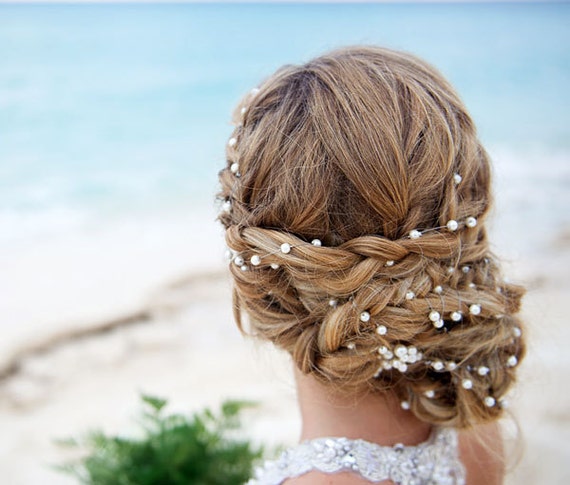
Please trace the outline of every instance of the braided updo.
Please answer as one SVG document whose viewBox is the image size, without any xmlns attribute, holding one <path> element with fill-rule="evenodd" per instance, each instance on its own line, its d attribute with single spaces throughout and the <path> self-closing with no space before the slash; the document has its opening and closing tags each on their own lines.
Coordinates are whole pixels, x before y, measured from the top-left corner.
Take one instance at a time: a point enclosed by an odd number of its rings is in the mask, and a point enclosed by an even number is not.
<svg viewBox="0 0 570 485">
<path fill-rule="evenodd" d="M 491 205 L 489 158 L 476 136 L 474 124 L 451 86 L 431 66 L 410 55 L 376 47 L 360 46 L 335 50 L 300 66 L 286 65 L 245 96 L 234 112 L 235 129 L 227 148 L 227 167 L 220 172 L 222 211 L 220 217 L 232 255 L 231 270 L 234 280 L 234 314 L 242 331 L 242 311 L 247 312 L 251 334 L 269 340 L 290 353 L 299 370 L 349 392 L 392 390 L 398 395 L 404 407 L 426 422 L 463 428 L 499 418 L 506 404 L 504 395 L 515 380 L 515 368 L 525 352 L 520 323 L 517 316 L 523 289 L 501 280 L 497 263 L 489 249 L 484 221 Z"/>
</svg>

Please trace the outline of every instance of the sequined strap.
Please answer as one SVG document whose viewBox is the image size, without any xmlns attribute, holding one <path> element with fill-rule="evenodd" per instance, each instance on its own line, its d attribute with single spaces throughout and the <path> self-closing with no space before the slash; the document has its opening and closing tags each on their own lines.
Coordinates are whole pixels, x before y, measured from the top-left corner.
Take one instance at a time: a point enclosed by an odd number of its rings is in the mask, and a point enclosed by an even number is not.
<svg viewBox="0 0 570 485">
<path fill-rule="evenodd" d="M 391 480 L 396 484 L 407 485 L 462 485 L 466 482 L 464 469 L 458 457 L 456 431 L 452 429 L 435 429 L 428 441 L 416 446 L 396 445 L 392 447 L 386 447 L 361 440 L 351 440 L 344 438 L 321 438 L 301 443 L 295 447 L 285 450 L 277 460 L 266 462 L 263 467 L 256 470 L 256 477 L 248 482 L 248 485 L 278 485 L 288 478 L 297 477 L 311 471 L 330 473 L 349 471 L 353 472 L 372 482 Z"/>
</svg>

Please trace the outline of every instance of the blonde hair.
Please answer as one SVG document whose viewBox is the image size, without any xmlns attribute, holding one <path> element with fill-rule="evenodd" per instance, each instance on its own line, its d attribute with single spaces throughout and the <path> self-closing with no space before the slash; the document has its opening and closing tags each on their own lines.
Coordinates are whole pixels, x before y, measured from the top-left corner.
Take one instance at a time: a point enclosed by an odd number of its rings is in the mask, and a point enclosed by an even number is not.
<svg viewBox="0 0 570 485">
<path fill-rule="evenodd" d="M 227 167 L 220 172 L 221 194 L 226 210 L 219 218 L 226 229 L 226 240 L 240 264 L 229 264 L 234 281 L 234 314 L 242 331 L 242 310 L 249 316 L 250 332 L 288 351 L 301 371 L 351 393 L 394 391 L 422 421 L 463 428 L 497 419 L 503 413 L 503 397 L 515 380 L 516 362 L 522 359 L 525 349 L 517 316 L 523 288 L 501 281 L 498 266 L 488 247 L 485 219 L 491 204 L 489 158 L 476 136 L 474 124 L 453 89 L 434 68 L 412 55 L 372 46 L 355 46 L 332 51 L 300 66 L 288 65 L 278 70 L 238 104 L 233 117 L 236 126 L 227 149 Z M 399 346 L 416 349 L 422 359 L 408 361 L 403 372 L 383 366 L 379 350 L 390 353 Z M 428 316 L 437 310 L 443 327 L 436 329 Z M 458 221 L 456 230 L 446 228 L 449 221 Z M 409 237 L 412 230 L 420 230 L 421 238 Z"/>
</svg>

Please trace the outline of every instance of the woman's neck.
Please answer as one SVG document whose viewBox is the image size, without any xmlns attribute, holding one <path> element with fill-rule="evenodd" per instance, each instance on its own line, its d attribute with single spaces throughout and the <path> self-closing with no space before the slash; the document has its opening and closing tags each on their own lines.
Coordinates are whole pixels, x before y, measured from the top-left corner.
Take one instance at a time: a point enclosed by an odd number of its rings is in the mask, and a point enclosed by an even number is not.
<svg viewBox="0 0 570 485">
<path fill-rule="evenodd" d="M 431 425 L 420 421 L 411 413 L 402 409 L 396 396 L 391 393 L 368 394 L 363 396 L 346 396 L 318 382 L 314 377 L 305 375 L 295 369 L 299 403 L 302 421 L 301 441 L 322 437 L 345 437 L 351 439 L 360 439 L 386 446 L 392 446 L 398 443 L 406 445 L 415 445 L 427 440 L 431 431 Z"/>
</svg>

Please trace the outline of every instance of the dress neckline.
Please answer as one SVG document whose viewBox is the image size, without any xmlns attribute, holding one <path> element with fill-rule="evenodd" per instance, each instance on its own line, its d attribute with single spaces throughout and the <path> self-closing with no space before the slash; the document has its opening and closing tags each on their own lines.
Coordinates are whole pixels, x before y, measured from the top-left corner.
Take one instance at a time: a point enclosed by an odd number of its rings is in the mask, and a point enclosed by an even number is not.
<svg viewBox="0 0 570 485">
<path fill-rule="evenodd" d="M 398 444 L 391 446 L 385 446 L 360 439 L 350 439 L 343 437 L 325 437 L 306 440 L 297 445 L 285 450 L 277 460 L 265 462 L 264 466 L 256 470 L 256 478 L 249 481 L 247 485 L 278 485 L 287 479 L 300 476 L 311 471 L 318 471 L 326 473 L 335 473 L 348 471 L 358 474 L 373 483 L 389 480 L 402 485 L 461 485 L 465 483 L 465 472 L 458 455 L 458 439 L 456 429 L 434 427 L 427 440 L 417 445 L 408 445 Z"/>
</svg>

